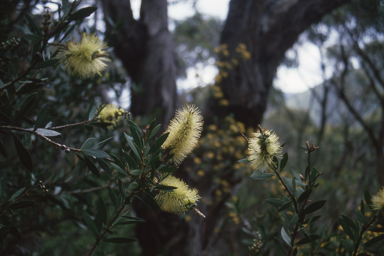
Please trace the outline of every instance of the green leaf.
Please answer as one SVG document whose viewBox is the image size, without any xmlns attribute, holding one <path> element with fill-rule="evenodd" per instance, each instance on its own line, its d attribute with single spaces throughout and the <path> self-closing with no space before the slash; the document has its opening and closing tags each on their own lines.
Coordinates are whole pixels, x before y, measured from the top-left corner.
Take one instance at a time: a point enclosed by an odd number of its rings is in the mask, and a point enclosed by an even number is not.
<svg viewBox="0 0 384 256">
<path fill-rule="evenodd" d="M 384 234 L 382 234 L 378 236 L 374 238 L 373 238 L 364 244 L 365 246 L 369 247 L 376 243 L 381 241 L 384 240 Z"/>
<path fill-rule="evenodd" d="M 290 223 L 292 224 L 290 225 L 295 225 L 297 222 L 299 218 L 299 217 L 296 213 L 292 218 Z"/>
<path fill-rule="evenodd" d="M 97 237 L 99 234 L 96 226 L 95 223 L 87 212 L 84 210 L 82 215 L 87 225 L 94 234 Z"/>
<path fill-rule="evenodd" d="M 97 108 L 96 107 L 94 104 L 94 99 L 92 99 L 92 101 L 90 105 L 87 114 L 88 112 L 88 120 L 92 120 L 95 117 Z"/>
<path fill-rule="evenodd" d="M 22 140 L 22 144 L 24 148 L 29 149 L 31 146 L 32 145 L 31 134 L 26 132 L 27 133 L 24 133 Z"/>
<path fill-rule="evenodd" d="M 135 161 L 130 155 L 125 152 L 124 153 L 123 155 L 129 167 L 129 169 L 139 169 L 139 167 L 137 163 Z"/>
<path fill-rule="evenodd" d="M 289 209 L 289 207 L 292 203 L 292 201 L 290 201 L 286 203 L 279 208 L 278 211 L 279 212 L 286 210 L 288 207 Z"/>
<path fill-rule="evenodd" d="M 345 215 L 341 215 L 341 216 L 345 222 L 346 222 L 348 226 L 352 228 L 353 230 L 357 230 L 359 229 L 355 222 L 352 219 Z"/>
<path fill-rule="evenodd" d="M 88 138 L 83 144 L 80 149 L 89 149 L 93 147 L 97 141 L 97 138 Z"/>
<path fill-rule="evenodd" d="M 248 158 L 246 158 L 236 161 L 239 163 L 245 163 L 245 164 L 249 163 L 249 162 Z"/>
<path fill-rule="evenodd" d="M 113 158 L 113 159 L 115 163 L 119 166 L 121 167 L 119 168 L 125 169 L 125 165 L 116 155 L 112 154 L 109 155 Z"/>
<path fill-rule="evenodd" d="M 281 230 L 281 235 L 283 239 L 287 244 L 290 248 L 291 246 L 291 239 L 290 237 L 286 232 L 283 226 Z"/>
<path fill-rule="evenodd" d="M 354 247 L 353 245 L 349 240 L 341 239 L 341 243 L 346 250 L 350 252 L 354 251 Z"/>
<path fill-rule="evenodd" d="M 133 182 L 129 185 L 128 189 L 133 190 L 137 188 L 139 184 L 137 182 Z"/>
<path fill-rule="evenodd" d="M 158 124 L 151 132 L 149 136 L 146 138 L 150 139 L 157 134 L 157 133 L 161 126 L 161 124 Z"/>
<path fill-rule="evenodd" d="M 318 239 L 320 238 L 320 236 L 315 234 L 313 235 L 309 235 L 309 236 L 302 239 L 298 241 L 295 245 L 297 246 L 313 242 Z"/>
<path fill-rule="evenodd" d="M 13 135 L 14 142 L 19 158 L 22 163 L 28 170 L 32 172 L 33 168 L 33 164 L 31 156 L 28 150 L 24 148 L 19 138 L 14 134 Z"/>
<path fill-rule="evenodd" d="M 160 172 L 166 173 L 170 173 L 171 174 L 175 172 L 178 168 L 177 166 L 163 165 L 159 167 L 158 170 Z"/>
<path fill-rule="evenodd" d="M 315 202 L 311 204 L 307 207 L 304 210 L 305 214 L 309 214 L 314 212 L 322 208 L 324 205 L 326 201 L 327 200 L 322 200 Z"/>
<path fill-rule="evenodd" d="M 135 238 L 129 238 L 119 237 L 115 237 L 113 238 L 108 238 L 103 240 L 103 241 L 113 243 L 129 243 L 137 241 L 137 239 Z"/>
<path fill-rule="evenodd" d="M 58 132 L 53 130 L 48 129 L 38 128 L 35 132 L 43 136 L 48 137 L 53 137 L 61 135 L 62 134 Z"/>
<path fill-rule="evenodd" d="M 32 200 L 25 200 L 23 201 L 14 203 L 10 208 L 13 210 L 24 208 L 30 207 L 31 206 L 35 206 L 36 204 L 36 202 Z"/>
<path fill-rule="evenodd" d="M 84 162 L 85 160 L 87 166 L 92 173 L 98 177 L 100 177 L 100 173 L 98 169 L 95 165 L 89 158 L 89 157 L 86 156 L 84 159 Z"/>
<path fill-rule="evenodd" d="M 339 222 L 343 229 L 346 234 L 354 241 L 355 241 L 354 233 L 353 233 L 352 229 L 348 224 L 343 218 L 343 216 L 341 216 L 337 219 L 339 219 Z"/>
<path fill-rule="evenodd" d="M 27 40 L 30 41 L 42 41 L 43 37 L 39 35 L 33 34 L 24 34 L 22 37 Z"/>
<path fill-rule="evenodd" d="M 56 65 L 60 60 L 58 59 L 50 59 L 52 60 L 43 61 L 45 62 L 40 62 L 37 64 L 36 65 L 34 68 L 37 69 L 44 68 Z"/>
<path fill-rule="evenodd" d="M 134 129 L 138 134 L 138 135 L 143 136 L 143 132 L 133 121 L 128 119 L 127 121 L 130 128 Z"/>
<path fill-rule="evenodd" d="M 279 208 L 288 202 L 275 198 L 268 198 L 270 199 L 266 199 L 266 202 L 273 206 L 277 208 Z"/>
<path fill-rule="evenodd" d="M 359 221 L 364 224 L 367 224 L 368 222 L 365 216 L 364 216 L 360 210 L 356 209 L 355 212 Z"/>
<path fill-rule="evenodd" d="M 286 152 L 283 156 L 282 160 L 280 162 L 280 172 L 283 170 L 286 165 L 288 161 L 288 155 Z"/>
<path fill-rule="evenodd" d="M 110 137 L 100 142 L 95 144 L 93 147 L 94 148 L 98 147 L 100 150 L 104 148 L 107 144 L 108 143 L 110 143 L 108 142 L 114 138 L 112 137 Z"/>
<path fill-rule="evenodd" d="M 108 165 L 104 160 L 100 158 L 96 158 L 97 161 L 102 169 L 106 172 L 110 174 L 112 173 L 111 170 Z"/>
<path fill-rule="evenodd" d="M 301 203 L 308 199 L 312 191 L 312 189 L 308 189 L 306 190 L 300 195 L 298 199 L 298 203 Z"/>
<path fill-rule="evenodd" d="M 133 170 L 129 173 L 133 176 L 139 176 L 142 172 L 142 170 L 140 169 L 136 169 L 134 170 Z"/>
<path fill-rule="evenodd" d="M 21 189 L 20 189 L 13 194 L 9 200 L 9 201 L 13 201 L 15 199 L 19 196 L 25 191 L 26 187 L 25 187 Z"/>
<path fill-rule="evenodd" d="M 118 207 L 116 195 L 113 190 L 109 187 L 108 188 L 109 196 L 115 208 L 117 209 Z"/>
<path fill-rule="evenodd" d="M 82 152 L 88 155 L 98 158 L 109 158 L 109 155 L 105 152 L 101 150 L 95 149 L 89 149 L 83 148 L 85 149 L 81 149 L 81 153 Z"/>
<path fill-rule="evenodd" d="M 36 119 L 35 123 L 35 127 L 45 127 L 49 120 L 49 116 L 50 108 L 51 108 L 49 104 L 46 104 L 40 111 Z"/>
<path fill-rule="evenodd" d="M 287 253 L 287 252 L 284 246 L 277 237 L 273 237 L 275 245 L 281 250 L 286 253 Z"/>
<path fill-rule="evenodd" d="M 128 173 L 118 165 L 117 165 L 113 163 L 110 164 L 117 170 L 117 171 L 125 176 L 128 176 L 129 177 Z"/>
<path fill-rule="evenodd" d="M 317 215 L 312 217 L 308 220 L 307 224 L 308 222 L 308 224 L 313 223 L 322 217 L 320 216 L 322 215 Z"/>
<path fill-rule="evenodd" d="M 72 14 L 68 17 L 68 21 L 84 19 L 84 18 L 89 16 L 98 9 L 96 8 L 98 7 L 85 7 Z"/>
<path fill-rule="evenodd" d="M 121 196 L 127 196 L 124 185 L 120 179 L 118 178 L 119 191 Z"/>
<path fill-rule="evenodd" d="M 123 218 L 130 219 L 137 222 L 137 223 L 142 222 L 146 222 L 144 219 L 136 217 L 128 216 L 120 216 Z"/>
<path fill-rule="evenodd" d="M 19 110 L 15 116 L 13 120 L 13 121 L 15 124 L 19 122 L 24 116 L 28 114 L 28 112 L 32 110 L 34 105 L 37 103 L 38 99 L 38 93 L 36 92 L 27 96 L 21 105 L 20 109 Z"/>
<path fill-rule="evenodd" d="M 100 195 L 99 198 L 97 206 L 97 212 L 95 218 L 95 224 L 99 232 L 101 232 L 102 228 L 104 225 L 106 226 L 108 220 L 107 219 L 107 208 L 103 199 Z"/>
<path fill-rule="evenodd" d="M 156 189 L 161 190 L 168 192 L 173 192 L 176 188 L 177 190 L 177 187 L 162 185 L 156 185 Z"/>
<path fill-rule="evenodd" d="M 136 147 L 130 138 L 125 132 L 124 135 L 131 149 L 134 153 L 138 159 L 139 160 L 141 160 L 141 157 L 139 153 L 136 148 Z"/>
<path fill-rule="evenodd" d="M 261 173 L 260 171 L 256 170 L 250 177 L 256 180 L 265 180 L 270 178 L 274 176 L 276 174 L 270 173 Z"/>
<path fill-rule="evenodd" d="M 364 194 L 364 195 L 366 203 L 372 212 L 373 210 L 374 212 L 373 208 L 372 203 L 372 197 L 370 193 L 366 188 Z"/>
<path fill-rule="evenodd" d="M 2 142 L 0 140 L 0 152 L 4 157 L 8 156 L 6 154 L 6 152 L 5 148 Z"/>
</svg>

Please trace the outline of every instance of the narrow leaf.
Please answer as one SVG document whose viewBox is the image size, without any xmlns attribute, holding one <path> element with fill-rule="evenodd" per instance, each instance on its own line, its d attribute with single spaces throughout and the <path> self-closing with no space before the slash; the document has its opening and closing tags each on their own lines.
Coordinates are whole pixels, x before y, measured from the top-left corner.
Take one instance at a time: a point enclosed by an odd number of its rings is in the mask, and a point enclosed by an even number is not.
<svg viewBox="0 0 384 256">
<path fill-rule="evenodd" d="M 113 238 L 108 238 L 103 240 L 103 241 L 113 243 L 129 243 L 137 241 L 137 239 L 135 238 L 129 238 L 119 237 L 115 237 Z"/>
<path fill-rule="evenodd" d="M 31 156 L 28 150 L 24 148 L 19 138 L 14 134 L 13 133 L 14 142 L 18 155 L 23 165 L 30 171 L 34 170 L 33 169 L 33 164 Z"/>
<path fill-rule="evenodd" d="M 84 210 L 83 213 L 83 217 L 87 225 L 94 234 L 96 236 L 98 236 L 99 232 L 98 234 L 97 228 L 94 222 L 88 213 Z"/>
</svg>

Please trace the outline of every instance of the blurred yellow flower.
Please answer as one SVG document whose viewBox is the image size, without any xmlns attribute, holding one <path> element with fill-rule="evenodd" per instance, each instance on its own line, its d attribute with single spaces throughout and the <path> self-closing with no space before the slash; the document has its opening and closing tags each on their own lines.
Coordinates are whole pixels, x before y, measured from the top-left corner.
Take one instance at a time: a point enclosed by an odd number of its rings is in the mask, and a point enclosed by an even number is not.
<svg viewBox="0 0 384 256">
<path fill-rule="evenodd" d="M 196 189 L 192 189 L 183 181 L 171 175 L 164 178 L 161 182 L 162 185 L 177 187 L 177 189 L 175 189 L 171 192 L 163 191 L 161 190 L 155 199 L 161 209 L 164 211 L 176 214 L 180 214 L 190 209 L 191 206 L 195 206 L 197 201 L 199 201 L 200 197 Z"/>
<path fill-rule="evenodd" d="M 375 196 L 372 197 L 372 205 L 374 210 L 382 210 L 384 207 L 384 187 L 382 187 Z"/>
<path fill-rule="evenodd" d="M 176 117 L 171 120 L 166 132 L 169 132 L 169 136 L 162 146 L 164 150 L 169 150 L 170 154 L 174 154 L 173 158 L 170 160 L 179 166 L 189 153 L 197 146 L 201 133 L 203 125 L 203 118 L 200 113 L 196 106 L 192 105 L 188 105 L 176 111 Z"/>
<path fill-rule="evenodd" d="M 83 76 L 92 76 L 96 74 L 100 74 L 107 66 L 106 62 L 111 61 L 107 58 L 109 54 L 104 50 L 107 46 L 104 42 L 100 40 L 97 36 L 93 34 L 89 35 L 83 32 L 81 43 L 69 42 L 67 44 L 67 49 L 61 52 L 59 56 L 67 69 L 73 72 L 74 75 Z"/>
<path fill-rule="evenodd" d="M 116 125 L 122 116 L 126 115 L 127 111 L 124 110 L 120 107 L 113 104 L 108 104 L 106 105 L 105 105 L 99 114 L 100 121 L 104 122 L 105 123 L 110 123 L 114 125 Z"/>
</svg>

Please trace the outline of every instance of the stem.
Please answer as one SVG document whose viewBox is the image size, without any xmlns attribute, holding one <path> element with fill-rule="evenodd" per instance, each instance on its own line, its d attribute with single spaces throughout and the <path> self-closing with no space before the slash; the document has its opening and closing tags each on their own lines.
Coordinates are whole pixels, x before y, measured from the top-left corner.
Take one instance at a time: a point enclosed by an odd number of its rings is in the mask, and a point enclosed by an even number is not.
<svg viewBox="0 0 384 256">
<path fill-rule="evenodd" d="M 53 141 L 47 137 L 35 131 L 18 127 L 10 126 L 0 126 L 0 129 L 10 130 L 26 132 L 34 134 L 39 137 L 48 142 L 60 148 L 69 152 L 70 151 L 80 152 L 82 150 L 70 147 L 69 147 L 63 144 L 59 144 L 59 143 Z"/>
<path fill-rule="evenodd" d="M 274 171 L 278 177 L 280 181 L 284 187 L 285 189 L 288 193 L 291 198 L 291 199 L 294 204 L 295 211 L 298 215 L 299 214 L 296 200 L 292 193 L 291 193 L 286 185 L 277 171 L 274 168 Z"/>
<path fill-rule="evenodd" d="M 354 251 L 353 256 L 356 256 L 359 248 L 360 244 L 363 234 L 372 224 L 375 220 L 376 220 L 377 216 L 376 214 L 369 223 L 365 226 L 365 224 L 364 224 L 359 236 L 358 240 L 356 244 L 355 250 Z"/>
<path fill-rule="evenodd" d="M 72 127 L 85 124 L 90 123 L 94 121 L 96 121 L 99 119 L 97 118 L 93 118 L 93 119 L 81 122 L 70 124 L 68 124 L 60 126 L 51 127 L 48 129 L 54 130 L 70 127 Z"/>
<path fill-rule="evenodd" d="M 133 192 L 132 194 L 125 199 L 125 201 L 117 211 L 115 215 L 111 220 L 108 225 L 104 230 L 97 238 L 95 243 L 91 249 L 86 255 L 86 256 L 90 256 L 99 244 L 104 236 L 107 230 L 111 227 L 125 207 L 125 206 L 129 204 L 130 199 L 135 193 Z"/>
<path fill-rule="evenodd" d="M 37 187 L 40 186 L 41 186 L 41 184 L 37 184 L 33 186 L 29 189 L 17 197 L 13 202 L 8 205 L 3 209 L 0 212 L 0 216 L 1 216 L 5 213 L 8 208 L 12 206 L 12 205 L 18 201 L 24 196 L 26 195 Z M 8 200 L 6 203 L 9 202 Z"/>
</svg>

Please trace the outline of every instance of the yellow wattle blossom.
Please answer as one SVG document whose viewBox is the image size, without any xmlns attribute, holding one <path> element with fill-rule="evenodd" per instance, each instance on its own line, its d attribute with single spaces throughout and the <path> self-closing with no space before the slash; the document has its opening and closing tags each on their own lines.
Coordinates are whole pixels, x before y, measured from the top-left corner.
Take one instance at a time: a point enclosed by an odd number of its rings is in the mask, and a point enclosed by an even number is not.
<svg viewBox="0 0 384 256">
<path fill-rule="evenodd" d="M 273 156 L 280 157 L 282 150 L 281 146 L 278 140 L 279 138 L 274 132 L 266 130 L 263 135 L 260 131 L 253 133 L 253 138 L 250 138 L 248 147 L 249 153 L 248 159 L 252 168 L 256 170 L 263 167 L 269 169 L 272 162 Z"/>
<path fill-rule="evenodd" d="M 196 106 L 192 105 L 188 105 L 176 111 L 176 117 L 171 120 L 166 132 L 169 132 L 169 136 L 162 146 L 163 150 L 169 150 L 170 154 L 174 155 L 171 161 L 175 163 L 175 165 L 180 165 L 189 153 L 197 146 L 201 133 L 203 125 L 203 119 L 199 111 Z"/>
<path fill-rule="evenodd" d="M 83 32 L 81 43 L 69 42 L 67 44 L 67 49 L 60 53 L 60 57 L 65 66 L 68 70 L 72 71 L 74 75 L 83 76 L 92 76 L 96 74 L 100 74 L 107 66 L 106 62 L 110 61 L 107 57 L 107 53 L 104 49 L 108 46 L 104 42 L 100 40 L 97 36 L 93 34 L 89 35 Z"/>
<path fill-rule="evenodd" d="M 156 201 L 161 209 L 164 211 L 176 214 L 180 214 L 190 209 L 191 206 L 195 206 L 197 201 L 199 201 L 200 197 L 198 193 L 197 189 L 192 189 L 183 181 L 171 175 L 164 178 L 161 182 L 162 185 L 177 187 L 177 189 L 175 189 L 171 192 L 161 191 L 159 193 L 155 198 Z"/>
<path fill-rule="evenodd" d="M 126 115 L 127 111 L 123 110 L 121 107 L 111 104 L 107 104 L 101 111 L 99 114 L 99 117 L 102 122 L 107 123 L 111 123 L 112 125 L 116 125 L 120 118 L 121 117 L 125 115 Z"/>
<path fill-rule="evenodd" d="M 382 210 L 384 207 L 384 187 L 382 187 L 375 196 L 372 197 L 372 205 L 374 210 Z"/>
</svg>

